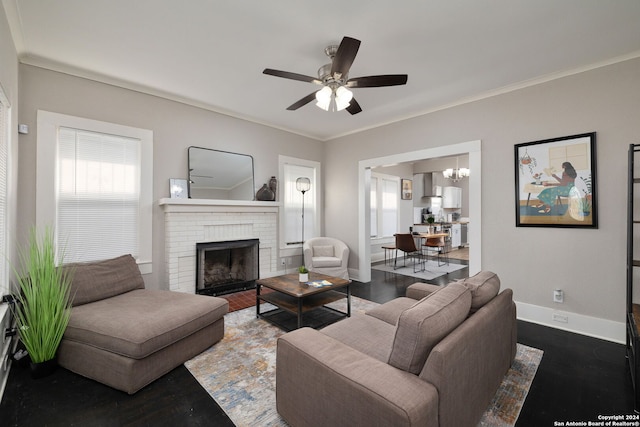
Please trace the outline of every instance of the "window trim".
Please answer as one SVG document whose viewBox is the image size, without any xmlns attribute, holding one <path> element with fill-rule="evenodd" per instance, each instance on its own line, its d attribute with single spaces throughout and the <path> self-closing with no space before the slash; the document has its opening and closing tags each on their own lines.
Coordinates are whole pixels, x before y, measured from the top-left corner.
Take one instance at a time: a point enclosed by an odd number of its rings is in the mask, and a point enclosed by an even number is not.
<svg viewBox="0 0 640 427">
<path fill-rule="evenodd" d="M 37 110 L 36 189 L 36 226 L 40 229 L 47 225 L 56 224 L 56 205 L 57 132 L 59 127 L 66 127 L 124 136 L 140 140 L 141 159 L 140 194 L 140 227 L 139 232 L 140 252 L 137 262 L 142 274 L 152 273 L 152 251 L 153 173 L 153 132 L 149 130 L 41 110 Z"/>
<path fill-rule="evenodd" d="M 284 165 L 287 164 L 309 167 L 315 169 L 315 178 L 316 182 L 314 184 L 316 188 L 314 192 L 315 196 L 315 204 L 316 208 L 314 225 L 315 235 L 321 236 L 321 219 L 323 212 L 321 204 L 322 183 L 321 168 L 321 163 L 316 161 L 308 160 L 281 155 L 278 156 L 279 168 L 279 175 L 284 178 Z M 284 236 L 285 220 L 285 210 L 284 201 L 282 207 L 279 211 L 279 235 L 280 257 L 300 255 L 301 248 L 301 244 L 293 245 L 286 245 Z M 279 185 L 280 192 L 285 185 Z M 279 195 L 279 200 L 284 200 Z"/>
</svg>

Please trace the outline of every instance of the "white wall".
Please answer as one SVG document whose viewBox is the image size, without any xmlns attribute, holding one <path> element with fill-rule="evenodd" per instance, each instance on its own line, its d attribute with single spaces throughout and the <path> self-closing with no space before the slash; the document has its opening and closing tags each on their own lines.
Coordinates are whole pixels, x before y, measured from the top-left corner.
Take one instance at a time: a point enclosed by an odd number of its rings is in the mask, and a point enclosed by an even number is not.
<svg viewBox="0 0 640 427">
<path fill-rule="evenodd" d="M 154 206 L 153 221 L 153 273 L 145 276 L 145 282 L 149 288 L 169 289 L 164 269 L 165 245 L 164 213 L 157 203 L 160 198 L 169 197 L 169 178 L 187 178 L 187 147 L 192 145 L 252 155 L 254 159 L 256 190 L 269 181 L 270 177 L 278 175 L 278 154 L 318 161 L 322 160 L 322 143 L 308 138 L 161 98 L 28 65 L 20 65 L 20 122 L 30 125 L 31 132 L 20 139 L 19 192 L 18 209 L 21 214 L 17 226 L 22 236 L 35 221 L 35 205 L 36 113 L 39 109 L 152 130 L 154 134 L 153 193 Z"/>
<path fill-rule="evenodd" d="M 358 193 L 358 161 L 473 140 L 482 140 L 482 268 L 498 272 L 504 286 L 514 290 L 516 300 L 526 304 L 527 312 L 542 316 L 535 321 L 550 323 L 552 309 L 569 312 L 569 324 L 557 325 L 571 329 L 574 319 L 597 318 L 614 330 L 581 331 L 598 336 L 612 333 L 615 340 L 624 340 L 625 290 L 625 257 L 626 155 L 628 144 L 640 142 L 640 59 L 634 59 L 433 113 L 330 141 L 326 145 L 325 159 L 327 180 L 326 206 L 325 221 L 327 234 L 340 235 L 354 252 L 358 252 L 358 199 L 346 196 Z M 515 226 L 514 144 L 593 131 L 597 132 L 597 154 L 599 229 L 524 228 Z M 565 292 L 565 304 L 552 303 L 552 290 L 562 288 Z M 351 269 L 369 268 L 357 265 L 358 253 L 352 256 Z"/>
</svg>

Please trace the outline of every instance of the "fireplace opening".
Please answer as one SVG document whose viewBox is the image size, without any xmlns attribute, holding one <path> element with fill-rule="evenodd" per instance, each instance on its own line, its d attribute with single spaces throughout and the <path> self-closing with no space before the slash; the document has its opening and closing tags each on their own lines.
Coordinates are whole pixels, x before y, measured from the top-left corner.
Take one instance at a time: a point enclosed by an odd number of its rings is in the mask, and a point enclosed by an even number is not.
<svg viewBox="0 0 640 427">
<path fill-rule="evenodd" d="M 255 288 L 255 281 L 259 279 L 259 239 L 254 239 L 201 243 L 196 243 L 196 293 L 214 296 L 249 289 Z"/>
</svg>

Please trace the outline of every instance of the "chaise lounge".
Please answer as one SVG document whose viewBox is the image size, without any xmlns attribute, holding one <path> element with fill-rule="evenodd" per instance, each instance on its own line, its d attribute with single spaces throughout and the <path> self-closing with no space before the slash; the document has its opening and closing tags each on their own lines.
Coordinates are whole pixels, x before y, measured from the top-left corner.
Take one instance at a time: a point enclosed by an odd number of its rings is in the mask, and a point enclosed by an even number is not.
<svg viewBox="0 0 640 427">
<path fill-rule="evenodd" d="M 105 261 L 71 264 L 64 267 L 74 270 L 71 294 L 74 298 L 70 321 L 58 351 L 58 364 L 64 368 L 122 391 L 132 394 L 219 341 L 224 336 L 224 316 L 228 310 L 228 301 L 220 298 L 167 291 L 147 290 L 135 260 L 131 255 L 127 255 Z"/>
</svg>

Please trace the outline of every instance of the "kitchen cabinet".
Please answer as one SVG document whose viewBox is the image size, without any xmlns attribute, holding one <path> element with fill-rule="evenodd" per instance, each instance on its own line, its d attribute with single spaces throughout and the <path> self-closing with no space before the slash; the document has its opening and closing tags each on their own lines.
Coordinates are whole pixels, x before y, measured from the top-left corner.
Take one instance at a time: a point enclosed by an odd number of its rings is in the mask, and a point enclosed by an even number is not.
<svg viewBox="0 0 640 427">
<path fill-rule="evenodd" d="M 462 188 L 448 186 L 443 188 L 443 192 L 442 195 L 443 199 L 442 206 L 444 208 L 462 208 Z"/>
</svg>

